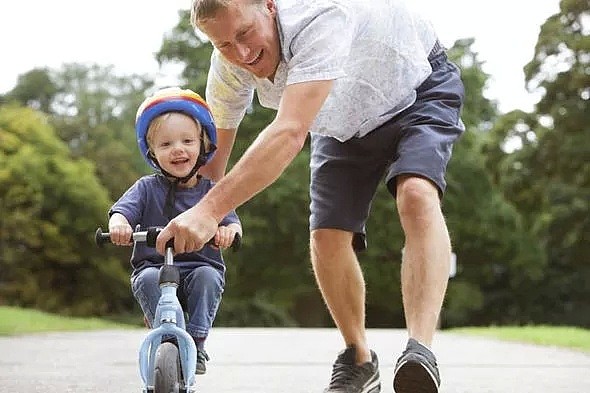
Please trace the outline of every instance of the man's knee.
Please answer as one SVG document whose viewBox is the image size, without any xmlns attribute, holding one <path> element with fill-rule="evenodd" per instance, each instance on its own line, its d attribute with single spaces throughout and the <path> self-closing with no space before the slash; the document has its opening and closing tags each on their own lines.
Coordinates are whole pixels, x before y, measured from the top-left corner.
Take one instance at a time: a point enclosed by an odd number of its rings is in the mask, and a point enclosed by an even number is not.
<svg viewBox="0 0 590 393">
<path fill-rule="evenodd" d="M 345 248 L 348 247 L 352 248 L 352 234 L 353 233 L 337 229 L 327 228 L 316 229 L 311 232 L 310 241 L 310 247 L 312 255 L 312 260 L 317 258 L 328 257 Z"/>
<path fill-rule="evenodd" d="M 412 218 L 416 219 L 425 218 L 433 211 L 440 208 L 439 190 L 434 183 L 425 178 L 414 176 L 404 176 L 398 179 L 397 190 L 397 206 L 401 218 Z"/>
</svg>

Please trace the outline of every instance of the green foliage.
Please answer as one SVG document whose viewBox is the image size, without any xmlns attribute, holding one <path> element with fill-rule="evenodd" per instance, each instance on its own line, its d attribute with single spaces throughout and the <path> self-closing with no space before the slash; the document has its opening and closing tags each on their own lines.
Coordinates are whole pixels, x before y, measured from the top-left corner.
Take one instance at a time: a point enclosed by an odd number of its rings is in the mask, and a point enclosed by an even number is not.
<svg viewBox="0 0 590 393">
<path fill-rule="evenodd" d="M 59 91 L 59 87 L 52 80 L 49 69 L 45 68 L 35 68 L 23 74 L 18 77 L 17 86 L 3 98 L 7 101 L 15 101 L 22 104 L 47 113 L 52 113 L 52 105 L 54 98 Z"/>
<path fill-rule="evenodd" d="M 190 23 L 190 11 L 183 10 L 179 12 L 179 21 L 172 31 L 164 37 L 161 48 L 156 54 L 156 59 L 160 65 L 182 65 L 181 78 L 187 87 L 192 89 L 205 97 L 205 89 L 209 65 L 209 61 L 213 48 L 211 44 L 196 34 Z"/>
<path fill-rule="evenodd" d="M 87 65 L 68 63 L 57 70 L 47 69 L 35 69 L 20 76 L 16 87 L 6 95 L 8 99 L 52 115 L 47 118 L 57 131 L 58 135 L 67 145 L 73 157 L 84 157 L 96 163 L 97 175 L 108 190 L 111 199 L 115 199 L 125 191 L 138 175 L 147 172 L 148 168 L 136 147 L 134 127 L 136 109 L 145 97 L 145 93 L 153 84 L 152 80 L 140 75 L 116 76 L 112 66 Z"/>
<path fill-rule="evenodd" d="M 147 172 L 148 168 L 138 151 L 134 128 L 136 110 L 145 97 L 146 90 L 152 87 L 153 83 L 150 79 L 139 75 L 123 76 L 114 75 L 113 67 L 101 67 L 97 65 L 64 64 L 62 69 L 54 73 L 54 79 L 60 88 L 60 94 L 56 95 L 53 105 L 56 109 L 51 121 L 58 132 L 59 137 L 67 144 L 74 157 L 85 157 L 96 163 L 97 175 L 108 191 L 111 199 L 116 199 L 136 180 L 138 176 Z"/>
<path fill-rule="evenodd" d="M 12 106 L 0 107 L 0 215 L 2 219 L 0 227 L 1 261 L 3 268 L 3 277 L 0 286 L 0 297 L 5 303 L 76 314 L 100 314 L 120 309 L 122 304 L 112 298 L 126 289 L 126 274 L 120 262 L 115 259 L 101 258 L 94 250 L 91 228 L 96 226 L 108 205 L 107 194 L 96 180 L 94 164 L 84 159 L 72 159 L 66 146 L 58 139 L 54 130 L 47 122 L 46 117 L 29 109 Z"/>
<path fill-rule="evenodd" d="M 500 189 L 493 187 L 490 175 L 486 172 L 478 141 L 486 135 L 476 132 L 466 134 L 454 150 L 454 157 L 449 166 L 448 179 L 448 188 L 444 203 L 444 208 L 458 261 L 458 277 L 450 282 L 446 306 L 449 311 L 445 318 L 448 325 L 472 324 L 486 324 L 496 321 L 511 323 L 519 320 L 519 315 L 531 298 L 522 299 L 513 295 L 515 291 L 534 286 L 542 276 L 544 265 L 543 255 L 537 243 L 524 224 L 521 214 L 506 200 Z M 514 306 L 513 310 L 506 309 L 508 304 Z M 457 319 L 460 315 L 468 319 Z"/>
<path fill-rule="evenodd" d="M 226 253 L 227 275 L 227 286 L 224 299 L 243 305 L 238 309 L 257 308 L 266 301 L 268 309 L 282 308 L 284 313 L 301 308 L 300 302 L 305 302 L 309 293 L 317 291 L 311 272 L 308 253 L 308 213 L 309 199 L 308 192 L 309 176 L 308 169 L 309 153 L 307 149 L 300 154 L 277 182 L 240 208 L 238 212 L 244 225 L 244 239 L 243 246 L 239 253 Z M 257 313 L 258 316 L 262 318 L 263 313 Z M 244 304 L 244 299 L 251 299 Z"/>
<path fill-rule="evenodd" d="M 551 323 L 567 323 L 590 326 L 590 307 L 587 302 L 590 279 L 590 241 L 590 146 L 587 142 L 590 138 L 590 114 L 588 103 L 590 40 L 584 27 L 590 7 L 588 2 L 563 0 L 560 4 L 560 12 L 549 18 L 541 28 L 533 60 L 524 68 L 529 88 L 539 88 L 544 94 L 533 115 L 516 112 L 507 114 L 493 129 L 486 150 L 489 154 L 486 165 L 494 175 L 494 181 L 523 215 L 525 223 L 537 240 L 547 261 L 542 278 L 529 295 L 530 307 L 520 309 L 521 320 Z M 516 141 L 521 146 L 517 151 L 509 151 L 501 147 Z M 526 296 L 519 292 L 520 299 Z"/>
<path fill-rule="evenodd" d="M 284 308 L 276 306 L 270 301 L 258 298 L 248 299 L 234 299 L 230 298 L 223 301 L 215 321 L 215 326 L 234 327 L 274 327 L 278 326 L 285 327 L 290 327 L 297 326 L 296 321 L 288 314 Z"/>
<path fill-rule="evenodd" d="M 489 124 L 497 117 L 498 111 L 495 103 L 484 97 L 484 90 L 488 87 L 489 75 L 482 70 L 483 63 L 478 58 L 478 53 L 471 50 L 475 40 L 471 38 L 456 41 L 452 48 L 447 51 L 449 58 L 461 68 L 461 78 L 465 87 L 464 109 L 462 113 L 462 120 L 467 126 L 469 130 L 472 127 L 476 127 L 481 131 L 489 128 Z"/>
</svg>

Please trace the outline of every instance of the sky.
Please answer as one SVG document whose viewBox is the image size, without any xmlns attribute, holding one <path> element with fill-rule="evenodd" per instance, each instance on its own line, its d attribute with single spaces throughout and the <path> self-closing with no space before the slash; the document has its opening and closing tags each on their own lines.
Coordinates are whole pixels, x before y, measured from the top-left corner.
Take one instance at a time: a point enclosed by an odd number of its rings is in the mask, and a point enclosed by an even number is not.
<svg viewBox="0 0 590 393">
<path fill-rule="evenodd" d="M 18 76 L 36 67 L 59 68 L 63 63 L 74 62 L 114 66 L 115 71 L 122 75 L 135 73 L 151 75 L 160 87 L 175 83 L 175 69 L 160 69 L 153 56 L 160 48 L 163 38 L 178 22 L 178 10 L 190 8 L 191 0 L 102 0 L 95 2 L 80 0 L 22 0 L 18 1 L 1 1 L 0 7 L 0 95 L 16 86 Z M 458 39 L 471 37 L 475 39 L 474 49 L 491 79 L 485 93 L 486 97 L 497 101 L 502 112 L 518 109 L 532 111 L 538 96 L 528 93 L 525 88 L 523 68 L 532 58 L 540 27 L 547 18 L 559 11 L 559 0 L 500 0 L 490 1 L 468 0 L 407 0 L 431 19 L 443 44 L 449 47 Z"/>
</svg>

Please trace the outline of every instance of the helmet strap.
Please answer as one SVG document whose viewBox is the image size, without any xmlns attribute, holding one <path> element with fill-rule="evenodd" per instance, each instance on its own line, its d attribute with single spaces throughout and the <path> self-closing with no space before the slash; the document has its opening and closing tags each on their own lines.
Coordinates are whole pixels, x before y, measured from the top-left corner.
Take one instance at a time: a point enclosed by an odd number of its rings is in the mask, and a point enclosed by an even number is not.
<svg viewBox="0 0 590 393">
<path fill-rule="evenodd" d="M 170 183 L 166 197 L 165 203 L 163 208 L 163 212 L 164 216 L 171 220 L 180 213 L 176 211 L 175 206 L 176 192 L 178 180 L 173 180 L 175 181 L 170 181 Z"/>
</svg>

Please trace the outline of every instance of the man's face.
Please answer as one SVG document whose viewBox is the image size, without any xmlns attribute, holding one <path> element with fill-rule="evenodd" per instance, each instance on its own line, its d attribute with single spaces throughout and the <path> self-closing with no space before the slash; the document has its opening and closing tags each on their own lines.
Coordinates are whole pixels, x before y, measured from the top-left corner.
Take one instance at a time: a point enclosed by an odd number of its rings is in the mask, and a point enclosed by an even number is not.
<svg viewBox="0 0 590 393">
<path fill-rule="evenodd" d="M 280 61 L 278 33 L 275 20 L 276 8 L 273 0 L 267 0 L 261 5 L 253 5 L 250 0 L 235 0 L 226 8 L 222 8 L 212 17 L 201 22 L 199 26 L 202 32 L 206 34 L 213 44 L 223 55 L 230 62 L 250 72 L 260 78 L 267 78 L 272 79 Z"/>
</svg>

